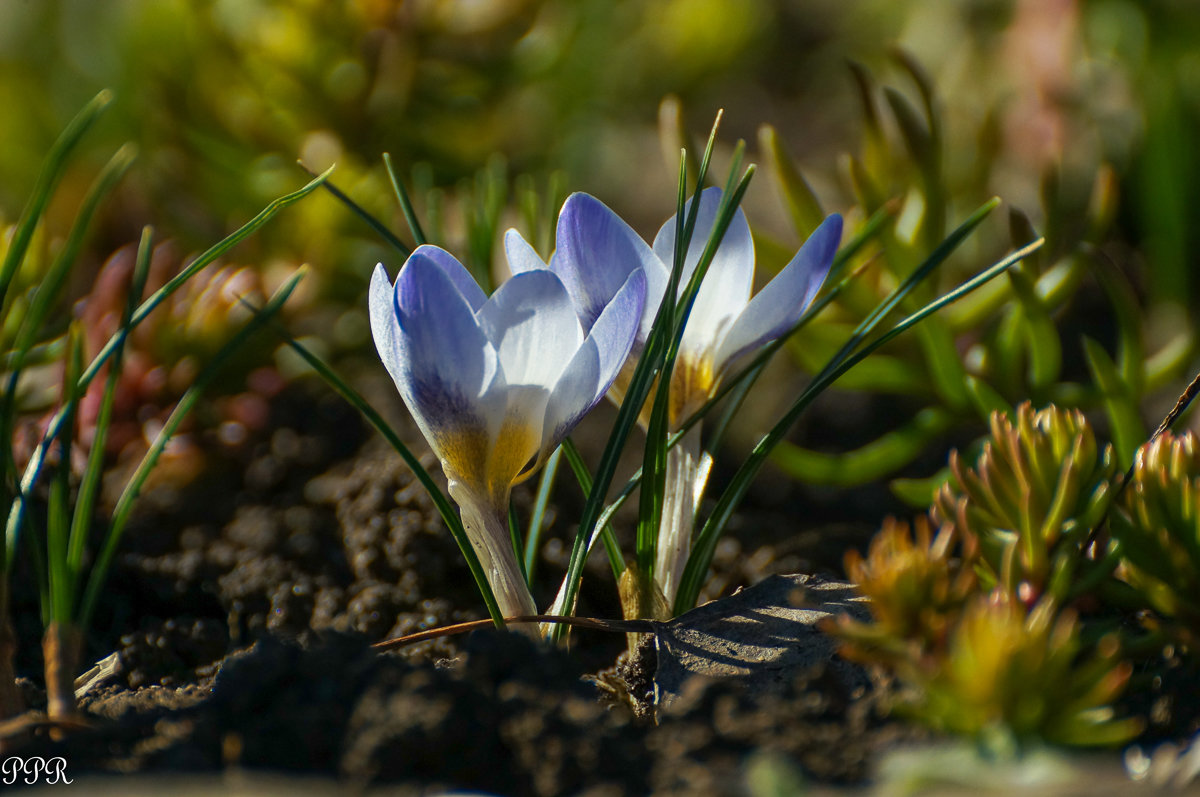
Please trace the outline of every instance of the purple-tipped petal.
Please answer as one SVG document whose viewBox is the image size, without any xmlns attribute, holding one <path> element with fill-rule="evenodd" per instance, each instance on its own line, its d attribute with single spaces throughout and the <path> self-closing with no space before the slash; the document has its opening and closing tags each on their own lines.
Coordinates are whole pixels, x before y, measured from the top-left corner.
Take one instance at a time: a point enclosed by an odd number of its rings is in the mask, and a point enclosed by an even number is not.
<svg viewBox="0 0 1200 797">
<path fill-rule="evenodd" d="M 458 458 L 450 448 L 460 444 L 465 431 L 472 430 L 487 439 L 502 420 L 505 410 L 503 375 L 499 371 L 497 354 L 459 287 L 435 257 L 430 256 L 431 247 L 421 247 L 408 259 L 395 284 L 396 333 L 391 351 L 380 353 L 385 362 L 394 357 L 399 367 L 393 376 L 400 394 L 436 453 L 444 460 Z M 377 347 L 387 343 L 386 325 L 376 335 Z"/>
<path fill-rule="evenodd" d="M 576 193 L 568 197 L 559 216 L 557 230 L 557 248 L 549 267 L 558 274 L 575 304 L 585 330 L 590 330 L 604 308 L 623 286 L 631 272 L 640 267 L 647 271 L 648 293 L 658 286 L 658 298 L 666 285 L 666 269 L 650 248 L 633 229 L 601 202 L 588 194 Z"/>
<path fill-rule="evenodd" d="M 794 326 L 815 298 L 828 273 L 840 242 L 842 231 L 842 217 L 834 213 L 826 218 L 803 245 L 789 264 L 758 294 L 752 299 L 729 329 L 721 343 L 714 359 L 714 371 L 718 374 L 741 355 L 778 337 Z"/>
<path fill-rule="evenodd" d="M 573 305 L 562 283 L 554 273 L 543 269 L 516 275 L 503 284 L 478 312 L 479 321 L 497 353 L 508 385 L 538 385 L 550 391 L 584 337 Z"/>
<path fill-rule="evenodd" d="M 632 273 L 598 318 L 591 331 L 567 366 L 554 389 L 547 407 L 542 457 L 547 456 L 581 419 L 590 410 L 603 398 L 618 375 L 634 343 L 646 300 L 646 280 L 644 272 L 639 270 Z"/>
<path fill-rule="evenodd" d="M 699 291 L 687 324 L 681 346 L 685 350 L 701 350 L 712 345 L 746 306 L 752 290 L 754 270 L 754 248 L 749 226 L 744 213 L 738 208 L 726 231 Z M 680 286 L 682 291 L 698 265 L 714 226 L 723 191 L 714 187 L 702 191 L 696 224 L 687 254 Z M 677 219 L 673 215 L 662 227 L 655 239 L 654 252 L 668 265 L 673 261 Z M 692 200 L 688 200 L 685 213 L 690 211 Z"/>
<path fill-rule="evenodd" d="M 422 245 L 417 248 L 410 257 L 419 255 L 427 259 L 442 269 L 474 311 L 478 311 L 488 298 L 476 280 L 470 273 L 453 255 L 437 246 L 429 245 Z"/>
<path fill-rule="evenodd" d="M 504 242 L 506 257 L 511 273 L 515 275 L 535 270 L 547 270 L 547 265 L 537 253 L 535 249 L 525 240 L 517 230 L 510 229 L 505 233 Z"/>
</svg>

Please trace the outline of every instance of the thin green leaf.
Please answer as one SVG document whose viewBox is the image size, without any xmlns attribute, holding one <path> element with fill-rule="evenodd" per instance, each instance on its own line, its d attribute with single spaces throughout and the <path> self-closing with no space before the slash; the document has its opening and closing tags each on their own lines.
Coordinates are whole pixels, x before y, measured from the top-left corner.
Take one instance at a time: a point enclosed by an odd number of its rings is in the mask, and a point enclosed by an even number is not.
<svg viewBox="0 0 1200 797">
<path fill-rule="evenodd" d="M 822 222 L 826 215 L 815 193 L 779 140 L 778 134 L 772 125 L 764 125 L 759 128 L 759 146 L 766 156 L 795 229 L 802 239 L 807 239 Z"/>
<path fill-rule="evenodd" d="M 1009 225 L 1010 239 L 1013 246 L 1019 246 L 1022 242 L 1034 239 L 1037 234 L 1029 218 L 1020 208 L 1010 207 L 1009 212 Z M 1036 255 L 1026 261 L 1026 265 L 1034 276 L 1039 275 L 1044 271 L 1040 256 Z"/>
<path fill-rule="evenodd" d="M 1113 444 L 1121 470 L 1128 468 L 1133 462 L 1135 451 L 1147 437 L 1147 431 L 1141 419 L 1129 386 L 1122 382 L 1119 374 L 1110 357 L 1101 345 L 1085 335 L 1083 339 L 1085 355 L 1090 372 L 1102 393 L 1104 406 L 1110 423 Z"/>
<path fill-rule="evenodd" d="M 4 306 L 8 290 L 53 192 L 75 147 L 112 101 L 112 92 L 106 89 L 99 92 L 71 121 L 58 137 L 44 161 L 36 181 L 33 192 L 18 222 L 4 260 L 0 267 L 0 307 Z"/>
<path fill-rule="evenodd" d="M 625 562 L 616 539 L 615 534 L 608 521 L 612 513 L 607 513 L 596 523 L 601 530 L 600 535 L 614 576 L 618 581 L 625 568 Z M 592 491 L 592 481 L 585 462 L 577 448 L 571 439 L 567 438 L 562 445 L 562 450 L 568 461 L 570 467 L 585 497 L 585 501 L 589 499 Z"/>
<path fill-rule="evenodd" d="M 635 541 L 635 558 L 638 576 L 648 581 L 653 581 L 655 558 L 664 497 L 668 400 L 672 363 L 670 356 L 676 349 L 674 331 L 676 322 L 678 288 L 685 256 L 690 240 L 685 239 L 689 232 L 686 205 L 687 183 L 686 151 L 681 154 L 678 178 L 676 220 L 673 261 L 668 282 L 656 319 L 650 333 L 656 352 L 663 351 L 663 362 L 656 367 L 660 374 L 647 427 L 646 441 L 643 452 L 642 472 L 649 475 L 649 481 L 642 479 L 647 488 L 640 490 L 638 520 Z"/>
<path fill-rule="evenodd" d="M 346 206 L 353 214 L 357 216 L 398 252 L 401 257 L 408 257 L 412 250 L 402 241 L 382 222 L 364 208 L 358 204 L 331 182 L 327 179 L 334 167 L 319 175 L 303 164 L 299 163 L 302 169 L 322 185 L 332 195 Z"/>
<path fill-rule="evenodd" d="M 709 238 L 676 310 L 677 319 L 662 370 L 665 376 L 659 382 L 648 427 L 646 455 L 642 474 L 651 473 L 649 485 L 643 479 L 637 545 L 639 574 L 648 580 L 655 578 L 654 565 L 665 490 L 667 435 L 669 424 L 669 390 L 673 371 L 684 331 L 698 292 L 753 175 L 752 165 L 734 186 L 744 144 L 740 142 L 735 152 L 726 189 L 723 193 Z M 682 271 L 683 260 L 681 253 L 688 251 L 691 242 L 677 235 L 676 246 L 676 259 L 670 291 L 674 286 L 674 273 Z M 693 222 L 699 206 L 699 192 L 694 198 L 684 236 L 690 236 Z M 707 152 L 701 172 L 708 161 Z"/>
<path fill-rule="evenodd" d="M 60 460 L 50 483 L 46 525 L 46 557 L 50 604 L 48 608 L 43 607 L 43 614 L 48 615 L 52 622 L 70 622 L 77 575 L 70 569 L 68 556 L 70 513 L 70 479 L 72 450 L 81 395 L 73 389 L 82 369 L 82 329 L 74 323 L 69 334 L 65 377 L 62 384 L 62 405 L 66 411 L 66 421 L 56 439 Z"/>
<path fill-rule="evenodd" d="M 173 410 L 127 483 L 118 500 L 103 544 L 90 573 L 79 609 L 79 626 L 86 627 L 90 619 L 113 557 L 125 530 L 135 502 L 146 481 L 178 427 L 190 413 L 204 391 L 219 373 L 225 362 L 240 351 L 248 339 L 277 314 L 305 274 L 305 269 L 300 269 L 283 283 L 262 309 L 253 316 L 213 357 L 199 373 Z"/>
<path fill-rule="evenodd" d="M 950 474 L 948 468 L 944 468 L 932 476 L 925 478 L 897 478 L 889 482 L 889 490 L 899 499 L 912 508 L 927 511 L 932 502 L 937 491 L 948 479 Z"/>
<path fill-rule="evenodd" d="M 1183 328 L 1157 351 L 1147 357 L 1145 362 L 1142 385 L 1144 393 L 1149 394 L 1155 392 L 1173 381 L 1181 378 L 1192 361 L 1197 341 L 1189 322 L 1185 319 L 1180 321 Z"/>
<path fill-rule="evenodd" d="M 523 578 L 527 586 L 529 585 L 529 579 L 525 566 L 523 554 L 524 546 L 520 529 L 520 522 L 515 507 L 510 499 L 507 516 L 508 526 L 513 551 Z"/>
<path fill-rule="evenodd" d="M 935 157 L 931 132 L 926 121 L 922 119 L 922 115 L 902 93 L 891 87 L 884 87 L 884 95 L 891 109 L 904 140 L 912 156 L 922 170 L 929 168 L 933 162 Z"/>
<path fill-rule="evenodd" d="M 148 277 L 153 247 L 151 227 L 145 227 L 140 239 L 126 304 L 118 335 L 124 335 L 112 359 L 100 405 L 94 425 L 94 432 L 88 457 L 76 500 L 71 525 L 68 554 L 68 567 L 73 575 L 81 572 L 86 543 L 96 497 L 103 475 L 107 439 L 117 387 L 122 374 L 124 343 L 128 336 L 131 317 L 142 296 Z"/>
<path fill-rule="evenodd" d="M 833 453 L 817 452 L 783 441 L 770 453 L 772 462 L 791 477 L 806 484 L 845 486 L 855 486 L 879 480 L 907 464 L 924 451 L 953 425 L 953 416 L 942 408 L 930 407 L 921 411 L 908 423 L 857 449 Z"/>
<path fill-rule="evenodd" d="M 549 456 L 540 476 L 534 504 L 526 536 L 523 560 L 527 581 L 531 583 L 536 572 L 537 554 L 540 549 L 545 523 L 545 517 L 562 453 L 560 446 Z"/>
<path fill-rule="evenodd" d="M 1029 383 L 1034 392 L 1041 392 L 1057 381 L 1061 370 L 1061 344 L 1056 326 L 1049 312 L 1038 296 L 1032 279 L 1018 267 L 1007 272 L 1022 310 L 1023 325 L 1029 360 Z"/>
<path fill-rule="evenodd" d="M 658 114 L 658 132 L 661 149 L 668 169 L 672 168 L 673 163 L 680 152 L 684 153 L 686 173 L 689 181 L 697 185 L 703 185 L 699 167 L 683 113 L 682 103 L 676 95 L 668 95 L 660 102 Z"/>
<path fill-rule="evenodd" d="M 987 423 L 993 412 L 1009 413 L 1012 408 L 1009 402 L 997 391 L 981 378 L 969 374 L 965 379 L 965 385 L 972 404 L 982 421 Z"/>
<path fill-rule="evenodd" d="M 57 302 L 71 270 L 74 266 L 85 241 L 91 222 L 101 203 L 132 164 L 136 151 L 131 145 L 124 145 L 109 161 L 92 184 L 73 222 L 65 243 L 39 284 L 30 305 L 26 310 L 13 347 L 15 360 L 8 376 L 8 385 L 0 410 L 0 439 L 10 439 L 3 435 L 10 431 L 2 421 L 10 419 L 15 411 L 11 404 L 16 400 L 16 388 L 24 367 L 24 360 L 37 338 L 47 318 Z"/>
<path fill-rule="evenodd" d="M 382 157 L 393 188 L 414 240 L 416 247 L 427 243 L 426 237 L 417 218 L 415 211 L 408 194 L 394 170 L 390 153 L 384 153 Z"/>
<path fill-rule="evenodd" d="M 1108 256 L 1101 249 L 1093 249 L 1094 259 L 1097 266 L 1094 272 L 1097 280 L 1109 298 L 1114 313 L 1118 335 L 1117 360 L 1118 372 L 1122 382 L 1127 385 L 1135 396 L 1143 395 L 1146 354 L 1141 332 L 1141 311 L 1133 288 L 1128 279 Z"/>
<path fill-rule="evenodd" d="M 332 168 L 299 190 L 274 200 L 244 226 L 208 250 L 141 304 L 130 319 L 128 327 L 129 332 L 143 321 L 154 309 L 205 266 L 214 261 L 263 226 L 280 211 L 310 194 L 328 178 Z M 18 493 L 12 500 L 6 527 L 4 567 L 6 573 L 11 566 L 13 553 L 26 515 L 29 492 L 41 472 L 46 454 L 46 441 L 54 437 L 63 422 L 64 413 L 60 411 L 49 420 L 42 440 L 33 452 L 22 476 Z M 123 341 L 123 334 L 119 333 L 111 338 L 93 359 L 80 378 L 77 388 L 83 392 Z"/>
<path fill-rule="evenodd" d="M 970 402 L 965 387 L 966 372 L 959 354 L 954 337 L 944 319 L 937 317 L 932 317 L 914 332 L 923 352 L 929 381 L 937 395 L 946 406 L 955 410 L 965 409 Z"/>
</svg>

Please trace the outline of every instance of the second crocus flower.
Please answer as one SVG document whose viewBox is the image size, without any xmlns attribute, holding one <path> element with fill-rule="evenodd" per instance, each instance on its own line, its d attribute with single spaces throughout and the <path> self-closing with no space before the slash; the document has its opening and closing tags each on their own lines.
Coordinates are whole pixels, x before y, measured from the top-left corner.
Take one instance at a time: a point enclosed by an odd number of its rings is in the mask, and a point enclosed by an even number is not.
<svg viewBox="0 0 1200 797">
<path fill-rule="evenodd" d="M 676 429 L 712 396 L 742 357 L 791 330 L 809 307 L 827 276 L 842 234 L 842 218 L 836 214 L 829 216 L 802 246 L 788 265 L 756 295 L 752 296 L 755 261 L 753 241 L 744 213 L 737 209 L 701 285 L 682 336 L 679 353 L 670 382 L 670 427 Z M 589 194 L 575 193 L 566 200 L 557 223 L 557 250 L 547 265 L 514 230 L 504 239 L 510 264 L 518 274 L 548 269 L 561 278 L 585 327 L 594 321 L 628 275 L 638 270 L 646 273 L 647 297 L 633 352 L 638 355 L 648 338 L 651 325 L 668 284 L 674 249 L 676 221 L 674 215 L 661 227 L 651 247 L 610 209 Z M 667 455 L 667 490 L 655 564 L 655 579 L 668 604 L 672 603 L 690 552 L 694 515 L 707 481 L 707 469 L 700 456 L 700 424 L 696 424 Z M 694 232 L 683 267 L 680 291 L 690 281 L 716 220 L 723 193 L 718 187 L 702 191 Z M 619 402 L 637 361 L 632 356 L 609 394 Z"/>
</svg>

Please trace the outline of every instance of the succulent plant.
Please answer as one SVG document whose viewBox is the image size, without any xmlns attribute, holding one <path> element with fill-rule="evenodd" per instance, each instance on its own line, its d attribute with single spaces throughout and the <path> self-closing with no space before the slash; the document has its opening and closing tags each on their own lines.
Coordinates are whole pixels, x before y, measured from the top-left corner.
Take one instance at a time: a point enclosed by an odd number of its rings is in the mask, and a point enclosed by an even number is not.
<svg viewBox="0 0 1200 797">
<path fill-rule="evenodd" d="M 938 492 L 929 517 L 916 520 L 911 534 L 906 523 L 889 519 L 872 542 L 866 559 L 853 552 L 846 556 L 846 572 L 870 602 L 871 623 L 842 618 L 828 626 L 842 641 L 845 656 L 887 666 L 910 688 L 903 710 L 936 729 L 970 736 L 1088 746 L 1116 744 L 1133 737 L 1141 727 L 1138 719 L 1117 719 L 1111 706 L 1128 681 L 1133 667 L 1119 657 L 1120 643 L 1116 633 L 1101 635 L 1085 627 L 1070 603 L 1110 578 L 1120 552 L 1094 532 L 1113 502 L 1119 479 L 1111 446 L 1101 447 L 1083 413 L 1051 406 L 1038 412 L 1026 402 L 1011 416 L 996 412 L 991 419 L 991 432 L 972 466 L 952 452 L 949 480 Z"/>
<path fill-rule="evenodd" d="M 1136 588 L 1156 611 L 1179 622 L 1193 635 L 1200 630 L 1200 442 L 1190 430 L 1181 436 L 1167 432 L 1143 446 L 1137 453 L 1131 478 L 1110 516 L 1110 531 L 1119 544 L 1123 561 L 1121 575 Z"/>
<path fill-rule="evenodd" d="M 845 557 L 846 572 L 864 596 L 871 601 L 872 623 L 863 623 L 844 616 L 839 621 L 837 633 L 848 645 L 846 653 L 860 660 L 896 659 L 905 655 L 915 646 L 921 652 L 937 649 L 943 646 L 948 633 L 964 604 L 977 587 L 977 578 L 959 549 L 961 536 L 953 527 L 942 527 L 934 535 L 927 517 L 920 517 L 912 524 L 889 517 L 872 541 L 866 557 L 851 549 Z"/>
<path fill-rule="evenodd" d="M 1066 598 L 1079 566 L 1089 560 L 1088 538 L 1111 504 L 1117 472 L 1111 446 L 1101 447 L 1083 412 L 1050 406 L 1038 412 L 1027 402 L 1016 409 L 1015 420 L 997 412 L 991 416 L 991 433 L 974 465 L 967 465 L 955 450 L 950 456 L 951 479 L 936 494 L 932 512 L 937 524 L 956 528 L 963 536 L 977 541 L 980 556 L 976 564 L 985 587 L 1000 586 L 1030 606 L 1048 589 L 1060 599 Z"/>
<path fill-rule="evenodd" d="M 918 688 L 907 710 L 935 728 L 961 734 L 984 736 L 998 731 L 1016 738 L 1079 746 L 1117 745 L 1137 735 L 1142 724 L 1135 718 L 1116 718 L 1111 703 L 1120 696 L 1131 675 L 1132 665 L 1119 659 L 1119 644 L 1115 635 L 1104 636 L 1091 652 L 1085 652 L 1078 619 L 1071 610 L 1058 612 L 1054 601 L 1045 599 L 1029 610 L 1001 590 L 972 598 L 951 634 L 943 654 L 908 663 L 900 671 L 901 677 Z"/>
</svg>

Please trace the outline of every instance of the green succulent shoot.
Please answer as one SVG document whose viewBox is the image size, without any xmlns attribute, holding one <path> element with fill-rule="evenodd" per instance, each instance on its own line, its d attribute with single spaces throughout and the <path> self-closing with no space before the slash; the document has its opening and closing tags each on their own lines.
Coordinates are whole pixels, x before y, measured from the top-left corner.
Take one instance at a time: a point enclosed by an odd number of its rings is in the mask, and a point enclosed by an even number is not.
<svg viewBox="0 0 1200 797">
<path fill-rule="evenodd" d="M 1167 432 L 1143 446 L 1137 452 L 1130 482 L 1122 493 L 1110 517 L 1110 528 L 1123 556 L 1122 576 L 1138 589 L 1155 610 L 1178 621 L 1193 635 L 1200 629 L 1200 442 L 1190 431 L 1180 436 Z"/>
<path fill-rule="evenodd" d="M 988 739 L 998 735 L 1021 742 L 1035 740 L 1071 746 L 1111 746 L 1130 740 L 1142 729 L 1137 718 L 1117 718 L 1111 704 L 1120 695 L 1131 675 L 1132 666 L 1119 658 L 1119 646 L 1115 635 L 1104 636 L 1091 652 L 1084 652 L 1077 616 L 1070 610 L 1058 612 L 1054 600 L 1043 600 L 1030 610 L 1000 589 L 988 595 L 977 595 L 967 606 L 952 633 L 944 656 L 930 657 L 899 670 L 902 678 L 917 687 L 908 711 L 936 729 Z"/>
<path fill-rule="evenodd" d="M 861 593 L 870 600 L 871 622 L 866 624 L 843 614 L 831 630 L 843 641 L 843 655 L 866 662 L 895 661 L 942 648 L 950 630 L 965 603 L 977 587 L 977 578 L 958 551 L 958 535 L 954 527 L 944 527 L 933 535 L 928 518 L 920 517 L 912 525 L 889 517 L 871 543 L 866 558 L 853 549 L 845 557 L 845 571 Z"/>
<path fill-rule="evenodd" d="M 1037 412 L 1026 402 L 1017 408 L 1014 421 L 1008 414 L 993 413 L 990 422 L 991 432 L 973 466 L 965 464 L 956 451 L 950 455 L 951 476 L 935 496 L 932 514 L 938 524 L 954 526 L 967 539 L 977 540 L 979 557 L 975 563 L 985 587 L 1000 586 L 1030 606 L 1048 591 L 1061 601 L 1067 598 L 1079 566 L 1090 561 L 1085 550 L 1091 530 L 1103 517 L 1111 502 L 1118 473 L 1110 445 L 1101 447 L 1082 412 L 1050 406 Z"/>
</svg>

